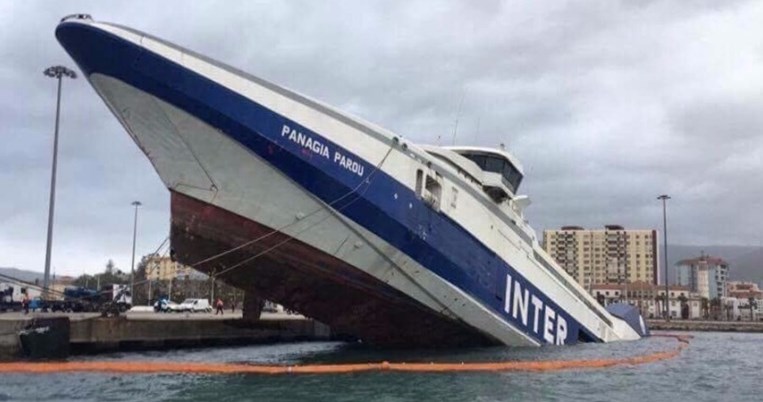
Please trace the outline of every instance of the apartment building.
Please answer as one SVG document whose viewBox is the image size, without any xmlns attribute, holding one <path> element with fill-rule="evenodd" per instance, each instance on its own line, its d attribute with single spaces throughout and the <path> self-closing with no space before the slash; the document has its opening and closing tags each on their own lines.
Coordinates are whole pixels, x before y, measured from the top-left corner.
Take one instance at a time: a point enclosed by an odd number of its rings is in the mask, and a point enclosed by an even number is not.
<svg viewBox="0 0 763 402">
<path fill-rule="evenodd" d="M 149 280 L 172 280 L 191 275 L 195 272 L 191 268 L 171 260 L 171 258 L 167 256 L 168 257 L 154 257 L 149 260 L 146 269 L 146 275 Z"/>
<path fill-rule="evenodd" d="M 726 285 L 728 280 L 729 264 L 721 258 L 702 254 L 700 257 L 682 260 L 677 263 L 677 268 L 679 285 L 687 286 L 694 292 L 696 292 L 705 298 L 711 299 L 724 297 L 728 297 L 728 290 Z"/>
<path fill-rule="evenodd" d="M 636 282 L 658 283 L 657 246 L 657 234 L 655 230 L 640 230 L 626 229 L 619 225 L 607 225 L 602 229 L 587 229 L 577 226 L 565 226 L 557 230 L 544 230 L 544 248 L 560 265 L 582 285 L 590 291 L 594 284 L 618 284 Z"/>
</svg>

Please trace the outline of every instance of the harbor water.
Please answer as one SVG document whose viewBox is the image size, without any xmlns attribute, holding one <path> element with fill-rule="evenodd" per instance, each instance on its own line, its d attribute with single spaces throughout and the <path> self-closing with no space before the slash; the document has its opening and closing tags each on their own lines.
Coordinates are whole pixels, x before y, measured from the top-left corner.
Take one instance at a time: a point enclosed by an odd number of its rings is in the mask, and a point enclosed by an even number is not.
<svg viewBox="0 0 763 402">
<path fill-rule="evenodd" d="M 763 398 L 763 364 L 760 353 L 763 342 L 763 334 L 695 333 L 690 345 L 676 358 L 649 364 L 601 369 L 548 372 L 446 373 L 402 373 L 382 372 L 322 375 L 247 375 L 70 373 L 48 374 L 0 374 L 0 401 L 101 401 L 223 401 L 232 400 L 285 401 L 555 401 L 577 400 L 611 402 L 624 401 L 757 401 Z M 635 342 L 535 348 L 506 348 L 502 347 L 459 350 L 382 351 L 356 344 L 334 343 L 300 343 L 234 347 L 122 353 L 74 357 L 69 360 L 228 362 L 258 364 L 302 364 L 368 362 L 470 362 L 474 361 L 607 359 L 640 355 L 676 348 L 676 339 L 654 337 Z"/>
</svg>

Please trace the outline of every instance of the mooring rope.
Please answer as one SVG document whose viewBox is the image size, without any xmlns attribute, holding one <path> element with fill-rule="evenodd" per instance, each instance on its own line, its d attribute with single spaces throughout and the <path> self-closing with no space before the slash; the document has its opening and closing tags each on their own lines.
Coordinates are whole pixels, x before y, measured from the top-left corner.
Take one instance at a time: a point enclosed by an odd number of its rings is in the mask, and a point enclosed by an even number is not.
<svg viewBox="0 0 763 402">
<path fill-rule="evenodd" d="M 622 366 L 636 366 L 671 359 L 679 355 L 688 345 L 692 336 L 684 335 L 661 334 L 652 336 L 673 338 L 678 341 L 678 345 L 670 350 L 634 356 L 618 358 L 579 360 L 515 361 L 494 362 L 424 363 L 392 363 L 385 361 L 377 363 L 284 365 L 269 365 L 237 363 L 132 361 L 19 362 L 0 363 L 0 374 L 40 374 L 70 372 L 92 372 L 134 374 L 180 373 L 203 374 L 255 374 L 272 375 L 295 374 L 333 374 L 386 371 L 391 372 L 441 373 L 447 372 L 552 372 L 569 370 L 598 369 Z"/>
<path fill-rule="evenodd" d="M 359 194 L 355 198 L 344 204 L 335 208 L 338 212 L 356 202 L 370 187 L 376 174 L 384 164 L 394 148 L 395 142 L 392 142 L 384 156 L 365 179 L 361 180 L 354 188 L 339 197 L 298 219 L 274 229 L 260 236 L 201 260 L 194 263 L 189 266 L 195 269 L 202 264 L 207 263 L 231 253 L 246 247 L 251 246 L 277 233 L 288 234 L 284 231 L 290 227 L 306 221 L 310 217 L 322 211 L 329 211 L 336 204 L 348 197 L 354 194 Z M 243 265 L 261 256 L 270 252 L 288 242 L 292 240 L 298 235 L 303 233 L 326 220 L 330 215 L 329 215 L 292 235 L 261 252 L 250 257 L 245 258 L 230 266 L 226 267 L 223 271 L 215 273 L 216 276 L 226 273 Z M 361 189 L 365 184 L 365 188 Z"/>
</svg>

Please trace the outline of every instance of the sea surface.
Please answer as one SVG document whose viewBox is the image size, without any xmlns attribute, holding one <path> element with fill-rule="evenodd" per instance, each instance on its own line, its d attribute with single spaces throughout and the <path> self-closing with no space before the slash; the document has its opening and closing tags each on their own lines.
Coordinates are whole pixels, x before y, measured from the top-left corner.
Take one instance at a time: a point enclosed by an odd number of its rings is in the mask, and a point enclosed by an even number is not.
<svg viewBox="0 0 763 402">
<path fill-rule="evenodd" d="M 636 366 L 540 373 L 400 373 L 384 372 L 320 375 L 246 375 L 162 374 L 158 375 L 98 373 L 20 374 L 0 375 L 0 401 L 199 401 L 212 402 L 245 400 L 260 401 L 608 401 L 763 401 L 763 334 L 713 333 L 693 333 L 694 339 L 678 357 L 665 361 Z M 501 347 L 440 351 L 431 350 L 401 351 L 377 350 L 358 344 L 332 343 L 302 343 L 108 354 L 74 357 L 70 360 L 171 361 L 300 364 L 364 362 L 461 362 L 480 361 L 590 359 L 626 357 L 673 349 L 677 343 L 674 339 L 655 337 L 635 342 L 530 348 L 505 348 Z"/>
</svg>

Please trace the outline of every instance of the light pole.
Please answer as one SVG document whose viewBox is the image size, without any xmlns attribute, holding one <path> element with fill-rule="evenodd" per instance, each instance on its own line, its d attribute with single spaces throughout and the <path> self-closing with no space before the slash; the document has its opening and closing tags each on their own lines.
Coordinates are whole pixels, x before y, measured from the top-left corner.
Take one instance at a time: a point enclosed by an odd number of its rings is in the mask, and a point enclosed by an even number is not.
<svg viewBox="0 0 763 402">
<path fill-rule="evenodd" d="M 138 211 L 138 207 L 142 205 L 140 201 L 134 201 L 130 204 L 134 206 L 134 226 L 133 235 L 132 250 L 131 273 L 131 283 L 130 290 L 131 296 L 135 297 L 134 296 L 135 271 L 134 267 L 135 255 L 136 241 L 137 225 Z"/>
<path fill-rule="evenodd" d="M 147 270 L 146 274 L 148 281 L 148 300 L 147 304 L 150 306 L 151 305 L 152 293 L 152 282 L 151 273 L 154 271 L 158 271 L 158 267 L 159 263 L 155 261 L 149 266 L 153 268 L 150 272 L 148 269 L 149 265 L 147 265 Z"/>
<path fill-rule="evenodd" d="M 74 79 L 76 78 L 76 73 L 63 66 L 52 66 L 44 70 L 44 75 L 58 80 L 57 87 L 56 117 L 55 122 L 54 141 L 52 163 L 52 169 L 50 191 L 49 210 L 47 234 L 46 253 L 43 286 L 44 299 L 48 297 L 50 277 L 51 250 L 52 246 L 52 235 L 54 215 L 57 162 L 58 136 L 59 129 L 62 77 L 68 77 Z"/>
<path fill-rule="evenodd" d="M 668 264 L 667 231 L 666 208 L 666 201 L 672 198 L 665 194 L 664 194 L 657 197 L 657 199 L 662 200 L 663 212 L 663 222 L 664 244 L 664 262 L 665 284 L 664 312 L 666 320 L 670 320 L 668 305 L 669 296 L 668 277 Z"/>
</svg>

